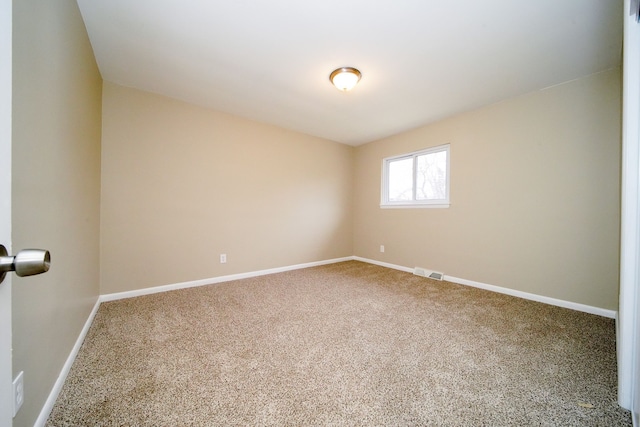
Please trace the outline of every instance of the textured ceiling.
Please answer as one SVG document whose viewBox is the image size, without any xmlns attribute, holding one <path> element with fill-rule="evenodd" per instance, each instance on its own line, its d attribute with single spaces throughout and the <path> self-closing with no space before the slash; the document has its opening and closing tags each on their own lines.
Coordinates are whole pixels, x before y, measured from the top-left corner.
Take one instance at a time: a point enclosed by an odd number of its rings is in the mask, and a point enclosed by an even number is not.
<svg viewBox="0 0 640 427">
<path fill-rule="evenodd" d="M 503 0 L 323 0 L 226 0 L 78 0 L 103 79 L 266 123 L 356 146 L 468 110 L 617 66 L 621 63 L 623 0 L 547 0 L 525 1 Z M 344 94 L 333 87 L 327 78 L 333 69 L 351 65 L 361 70 L 363 77 L 354 90 Z"/>
</svg>

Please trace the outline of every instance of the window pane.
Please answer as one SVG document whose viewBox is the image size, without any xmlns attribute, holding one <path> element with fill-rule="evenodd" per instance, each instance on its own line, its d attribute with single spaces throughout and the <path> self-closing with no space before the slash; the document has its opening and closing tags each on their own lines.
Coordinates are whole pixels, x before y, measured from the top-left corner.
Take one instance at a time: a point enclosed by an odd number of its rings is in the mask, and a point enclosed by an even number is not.
<svg viewBox="0 0 640 427">
<path fill-rule="evenodd" d="M 450 148 L 449 144 L 443 145 L 383 159 L 382 166 L 383 181 L 381 191 L 381 208 L 426 208 L 430 207 L 443 208 L 449 207 L 450 177 L 449 170 L 449 158 Z"/>
<path fill-rule="evenodd" d="M 389 201 L 411 201 L 413 198 L 413 157 L 405 159 L 390 161 L 388 171 L 389 189 L 388 193 Z"/>
<path fill-rule="evenodd" d="M 446 151 L 417 156 L 416 193 L 416 200 L 437 200 L 446 198 Z"/>
</svg>

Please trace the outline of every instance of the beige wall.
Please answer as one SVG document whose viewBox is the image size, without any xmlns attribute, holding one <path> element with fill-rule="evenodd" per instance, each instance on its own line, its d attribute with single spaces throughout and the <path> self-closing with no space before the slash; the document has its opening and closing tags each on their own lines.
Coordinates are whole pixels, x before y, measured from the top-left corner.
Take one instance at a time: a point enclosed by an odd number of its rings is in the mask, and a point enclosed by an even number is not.
<svg viewBox="0 0 640 427">
<path fill-rule="evenodd" d="M 409 267 L 420 266 L 456 277 L 608 309 L 617 309 L 619 247 L 620 108 L 621 104 L 620 70 L 612 70 L 476 110 L 409 132 L 358 147 L 356 151 L 354 221 L 354 255 Z M 451 144 L 451 207 L 447 209 L 379 209 L 382 158 L 446 143 Z M 378 252 L 381 244 L 385 245 L 385 253 Z"/>
<path fill-rule="evenodd" d="M 101 293 L 105 294 L 348 256 L 352 255 L 352 212 L 351 208 L 353 148 L 348 146 L 227 115 L 167 98 L 105 82 L 103 92 L 102 189 L 101 222 Z M 227 253 L 228 263 L 219 264 L 220 253 Z"/>
<path fill-rule="evenodd" d="M 33 0 L 13 1 L 13 186 L 13 250 L 33 247 L 50 249 L 52 258 L 51 270 L 43 275 L 25 278 L 13 277 L 13 372 L 24 371 L 25 402 L 14 421 L 14 426 L 33 426 L 99 294 L 99 206 L 100 182 L 101 80 L 76 2 L 72 0 L 41 1 Z"/>
</svg>

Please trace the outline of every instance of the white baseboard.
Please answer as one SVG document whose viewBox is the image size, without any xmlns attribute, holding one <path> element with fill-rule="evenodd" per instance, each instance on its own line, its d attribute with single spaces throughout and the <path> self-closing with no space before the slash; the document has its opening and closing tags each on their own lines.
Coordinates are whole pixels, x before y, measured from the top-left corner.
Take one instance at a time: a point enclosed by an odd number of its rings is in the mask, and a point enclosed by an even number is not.
<svg viewBox="0 0 640 427">
<path fill-rule="evenodd" d="M 384 262 L 355 256 L 351 259 L 358 261 L 385 267 L 410 273 L 413 273 L 413 268 L 406 267 L 394 264 Z"/>
<path fill-rule="evenodd" d="M 617 315 L 617 311 L 606 309 L 553 298 L 502 287 L 445 275 L 443 279 L 450 282 L 470 286 L 534 301 L 597 315 L 609 318 L 615 319 Z M 413 268 L 406 267 L 365 258 L 354 256 L 353 259 L 364 262 L 411 273 L 413 272 Z"/>
<path fill-rule="evenodd" d="M 59 394 L 66 380 L 68 374 L 73 364 L 97 312 L 100 305 L 100 300 L 98 299 L 95 304 L 84 325 L 55 383 L 37 419 L 34 424 L 34 427 L 44 427 L 47 420 L 51 412 Z"/>
<path fill-rule="evenodd" d="M 444 280 L 459 284 L 475 287 L 522 298 L 561 307 L 614 319 L 616 319 L 617 311 L 582 304 L 558 299 L 506 288 L 454 277 L 445 275 Z"/>
<path fill-rule="evenodd" d="M 351 257 L 346 257 L 281 267 L 256 271 L 252 272 L 235 274 L 179 283 L 141 289 L 116 293 L 106 294 L 100 296 L 100 302 L 112 301 L 163 292 L 213 284 L 248 278 L 306 268 L 352 260 L 355 258 Z"/>
</svg>

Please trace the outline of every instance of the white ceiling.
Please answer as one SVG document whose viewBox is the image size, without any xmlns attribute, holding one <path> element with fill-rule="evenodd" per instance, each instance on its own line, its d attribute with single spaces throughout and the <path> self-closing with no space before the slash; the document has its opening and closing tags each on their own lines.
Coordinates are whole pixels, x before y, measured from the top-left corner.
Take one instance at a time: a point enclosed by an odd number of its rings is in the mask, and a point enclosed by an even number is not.
<svg viewBox="0 0 640 427">
<path fill-rule="evenodd" d="M 236 115 L 356 146 L 468 110 L 617 66 L 621 63 L 623 0 L 383 0 L 78 0 L 103 79 L 119 84 L 161 94 Z M 344 94 L 333 87 L 327 78 L 333 69 L 349 65 L 361 70 L 363 77 L 354 90 Z"/>
</svg>

